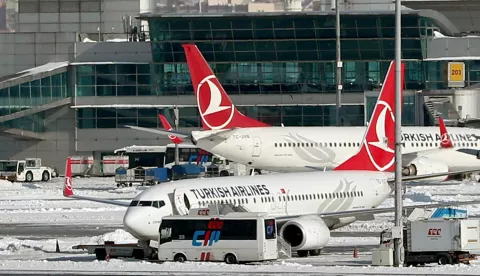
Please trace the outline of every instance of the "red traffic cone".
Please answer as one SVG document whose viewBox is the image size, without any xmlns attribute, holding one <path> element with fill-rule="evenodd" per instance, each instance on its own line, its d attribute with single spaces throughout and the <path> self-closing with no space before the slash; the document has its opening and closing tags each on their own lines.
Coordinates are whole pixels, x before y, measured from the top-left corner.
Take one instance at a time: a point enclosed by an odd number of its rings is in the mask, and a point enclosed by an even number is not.
<svg viewBox="0 0 480 276">
<path fill-rule="evenodd" d="M 354 248 L 353 258 L 354 256 L 354 258 L 358 258 L 358 252 L 356 248 Z"/>
<path fill-rule="evenodd" d="M 106 254 L 107 252 L 105 260 L 108 261 L 110 260 L 110 256 L 109 251 L 111 250 L 107 250 Z"/>
</svg>

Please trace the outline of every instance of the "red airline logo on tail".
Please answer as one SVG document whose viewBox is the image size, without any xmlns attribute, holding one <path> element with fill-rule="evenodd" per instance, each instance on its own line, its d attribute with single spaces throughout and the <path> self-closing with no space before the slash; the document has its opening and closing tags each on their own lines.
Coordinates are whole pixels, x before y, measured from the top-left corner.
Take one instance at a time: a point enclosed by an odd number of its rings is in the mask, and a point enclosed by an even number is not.
<svg viewBox="0 0 480 276">
<path fill-rule="evenodd" d="M 164 115 L 160 114 L 159 113 L 159 118 L 161 121 L 163 128 L 169 131 L 174 130 L 168 122 Z M 173 143 L 178 144 L 183 143 L 183 140 L 174 135 L 168 135 L 169 138 Z"/>
<path fill-rule="evenodd" d="M 392 62 L 387 72 L 386 78 L 378 99 L 377 103 L 372 114 L 372 118 L 367 128 L 361 148 L 357 154 L 338 166 L 335 170 L 359 170 L 382 171 L 393 171 L 394 167 L 395 157 L 394 149 L 395 145 L 395 71 L 395 62 Z M 402 62 L 401 71 L 401 81 L 403 84 L 404 74 L 404 65 Z"/>
<path fill-rule="evenodd" d="M 449 137 L 447 130 L 442 117 L 439 117 L 439 123 L 441 138 L 441 147 L 444 148 L 452 148 L 453 146 L 453 144 L 450 138 Z"/>
<path fill-rule="evenodd" d="M 66 163 L 65 177 L 65 181 L 64 185 L 63 194 L 65 197 L 69 197 L 73 195 L 72 182 L 72 176 L 71 163 L 71 159 L 72 158 L 68 157 Z"/>
<path fill-rule="evenodd" d="M 198 49 L 194 44 L 183 44 L 185 52 L 193 87 L 194 87 L 199 111 L 202 121 L 203 128 L 206 130 L 214 130 L 238 128 L 257 127 L 267 127 L 268 125 L 264 123 L 248 117 L 241 113 L 236 108 L 204 58 Z"/>
<path fill-rule="evenodd" d="M 196 91 L 199 112 L 203 122 L 212 130 L 222 129 L 230 124 L 234 116 L 235 108 L 228 97 L 223 97 L 219 87 L 221 86 L 218 80 L 213 74 L 204 78 L 198 85 Z"/>
</svg>

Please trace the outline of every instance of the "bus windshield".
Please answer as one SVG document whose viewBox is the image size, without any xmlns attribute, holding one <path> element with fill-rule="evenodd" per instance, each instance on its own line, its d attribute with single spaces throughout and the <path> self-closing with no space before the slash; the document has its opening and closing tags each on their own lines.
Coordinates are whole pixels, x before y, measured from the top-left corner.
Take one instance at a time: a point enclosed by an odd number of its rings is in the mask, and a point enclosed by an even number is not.
<svg viewBox="0 0 480 276">
<path fill-rule="evenodd" d="M 17 161 L 0 161 L 0 171 L 5 172 L 16 172 L 17 166 Z"/>
</svg>

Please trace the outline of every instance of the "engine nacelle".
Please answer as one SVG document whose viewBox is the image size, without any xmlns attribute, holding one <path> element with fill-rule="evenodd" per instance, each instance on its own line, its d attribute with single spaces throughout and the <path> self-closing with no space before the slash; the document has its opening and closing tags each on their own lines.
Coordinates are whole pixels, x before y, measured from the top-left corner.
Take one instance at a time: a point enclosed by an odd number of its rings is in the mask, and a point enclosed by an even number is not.
<svg viewBox="0 0 480 276">
<path fill-rule="evenodd" d="M 423 157 L 418 157 L 413 160 L 409 165 L 403 168 L 402 172 L 403 176 L 409 176 L 422 175 L 440 173 L 444 173 L 449 171 L 447 164 L 441 161 L 422 156 Z M 443 176 L 441 177 L 436 177 L 425 179 L 428 181 L 445 181 L 449 176 Z"/>
<path fill-rule="evenodd" d="M 288 222 L 284 224 L 280 230 L 280 235 L 284 240 L 290 244 L 292 250 L 307 250 L 320 249 L 324 247 L 328 242 L 330 237 L 330 231 L 322 219 L 313 217 L 311 218 L 305 218 L 295 219 Z"/>
</svg>

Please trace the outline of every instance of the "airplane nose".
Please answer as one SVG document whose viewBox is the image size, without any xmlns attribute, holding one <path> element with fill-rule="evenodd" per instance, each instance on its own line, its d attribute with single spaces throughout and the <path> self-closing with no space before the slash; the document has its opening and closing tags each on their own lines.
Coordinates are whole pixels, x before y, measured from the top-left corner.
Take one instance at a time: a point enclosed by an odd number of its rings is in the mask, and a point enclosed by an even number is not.
<svg viewBox="0 0 480 276">
<path fill-rule="evenodd" d="M 141 217 L 140 217 L 134 213 L 138 213 L 130 207 L 125 214 L 123 221 L 124 227 L 131 235 L 139 239 L 141 239 L 142 233 L 141 235 L 142 231 Z M 134 207 L 137 208 L 139 207 Z"/>
</svg>

